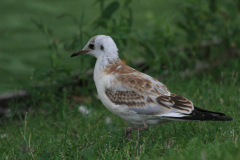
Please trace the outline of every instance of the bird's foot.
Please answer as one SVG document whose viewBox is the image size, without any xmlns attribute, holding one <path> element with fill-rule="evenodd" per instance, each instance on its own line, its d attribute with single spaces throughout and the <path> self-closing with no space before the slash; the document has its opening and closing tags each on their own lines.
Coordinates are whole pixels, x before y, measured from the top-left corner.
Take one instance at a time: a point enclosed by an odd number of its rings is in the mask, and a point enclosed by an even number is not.
<svg viewBox="0 0 240 160">
<path fill-rule="evenodd" d="M 142 122 L 144 126 L 145 127 L 140 128 L 138 127 L 127 127 L 126 132 L 126 136 L 128 136 L 128 139 L 131 140 L 131 132 L 134 130 L 138 130 L 138 135 L 137 139 L 138 141 L 141 137 L 141 131 L 146 130 L 148 129 L 148 125 L 143 121 Z"/>
</svg>

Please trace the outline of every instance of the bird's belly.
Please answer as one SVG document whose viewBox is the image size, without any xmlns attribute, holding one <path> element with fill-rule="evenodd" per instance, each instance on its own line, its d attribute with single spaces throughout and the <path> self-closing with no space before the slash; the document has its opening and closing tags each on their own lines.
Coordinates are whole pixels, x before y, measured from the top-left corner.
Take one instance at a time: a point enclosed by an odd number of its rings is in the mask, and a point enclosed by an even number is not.
<svg viewBox="0 0 240 160">
<path fill-rule="evenodd" d="M 144 115 L 135 113 L 131 113 L 126 115 L 127 114 L 118 115 L 118 116 L 127 121 L 133 126 L 137 126 L 138 127 L 143 126 L 143 120 L 148 126 L 155 125 L 156 125 L 167 122 L 167 120 L 162 119 L 159 117 L 158 117 L 151 115 Z"/>
<path fill-rule="evenodd" d="M 155 125 L 167 122 L 166 120 L 162 119 L 159 117 L 152 115 L 137 114 L 137 113 L 128 109 L 130 108 L 126 105 L 116 105 L 109 101 L 104 101 L 104 98 L 100 98 L 103 104 L 109 111 L 123 119 L 127 121 L 133 126 L 143 126 L 143 121 L 147 123 L 147 125 Z"/>
</svg>

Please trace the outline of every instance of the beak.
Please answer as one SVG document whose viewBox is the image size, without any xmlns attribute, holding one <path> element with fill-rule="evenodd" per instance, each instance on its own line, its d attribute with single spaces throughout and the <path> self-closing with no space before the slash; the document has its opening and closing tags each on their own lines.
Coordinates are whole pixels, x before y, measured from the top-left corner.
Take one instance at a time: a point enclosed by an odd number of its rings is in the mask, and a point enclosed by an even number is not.
<svg viewBox="0 0 240 160">
<path fill-rule="evenodd" d="M 89 50 L 81 50 L 76 52 L 75 52 L 70 56 L 73 57 L 74 57 L 78 55 L 86 54 L 88 51 Z"/>
</svg>

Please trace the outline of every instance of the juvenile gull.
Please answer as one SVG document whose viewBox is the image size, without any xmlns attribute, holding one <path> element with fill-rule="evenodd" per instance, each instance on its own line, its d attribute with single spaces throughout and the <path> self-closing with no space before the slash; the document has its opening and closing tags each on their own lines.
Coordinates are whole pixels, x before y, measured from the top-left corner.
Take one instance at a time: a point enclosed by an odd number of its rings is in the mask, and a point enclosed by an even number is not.
<svg viewBox="0 0 240 160">
<path fill-rule="evenodd" d="M 141 135 L 141 130 L 147 130 L 149 125 L 155 125 L 171 121 L 189 121 L 193 120 L 202 121 L 230 121 L 233 119 L 224 115 L 223 113 L 209 111 L 195 107 L 191 101 L 180 95 L 171 93 L 164 84 L 146 74 L 140 72 L 122 63 L 118 55 L 118 49 L 115 43 L 111 37 L 103 35 L 99 35 L 90 39 L 89 41 L 83 49 L 72 54 L 71 57 L 83 54 L 87 54 L 95 56 L 97 59 L 94 70 L 94 79 L 99 97 L 105 107 L 114 114 L 129 122 L 131 126 L 126 129 L 126 134 L 130 139 L 132 130 L 139 130 L 139 138 Z"/>
</svg>

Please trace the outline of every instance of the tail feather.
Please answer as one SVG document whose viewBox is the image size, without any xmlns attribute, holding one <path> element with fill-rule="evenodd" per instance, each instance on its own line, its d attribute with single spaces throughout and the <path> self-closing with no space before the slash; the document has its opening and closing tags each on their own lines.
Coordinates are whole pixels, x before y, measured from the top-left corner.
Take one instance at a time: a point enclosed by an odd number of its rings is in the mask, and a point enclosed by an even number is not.
<svg viewBox="0 0 240 160">
<path fill-rule="evenodd" d="M 207 121 L 230 121 L 234 119 L 230 117 L 228 117 L 224 114 L 223 113 L 215 112 L 210 111 L 198 108 L 199 107 L 194 107 L 194 109 L 191 114 L 185 114 L 185 116 L 179 117 L 164 117 L 167 118 L 174 120 L 190 120 Z"/>
</svg>

